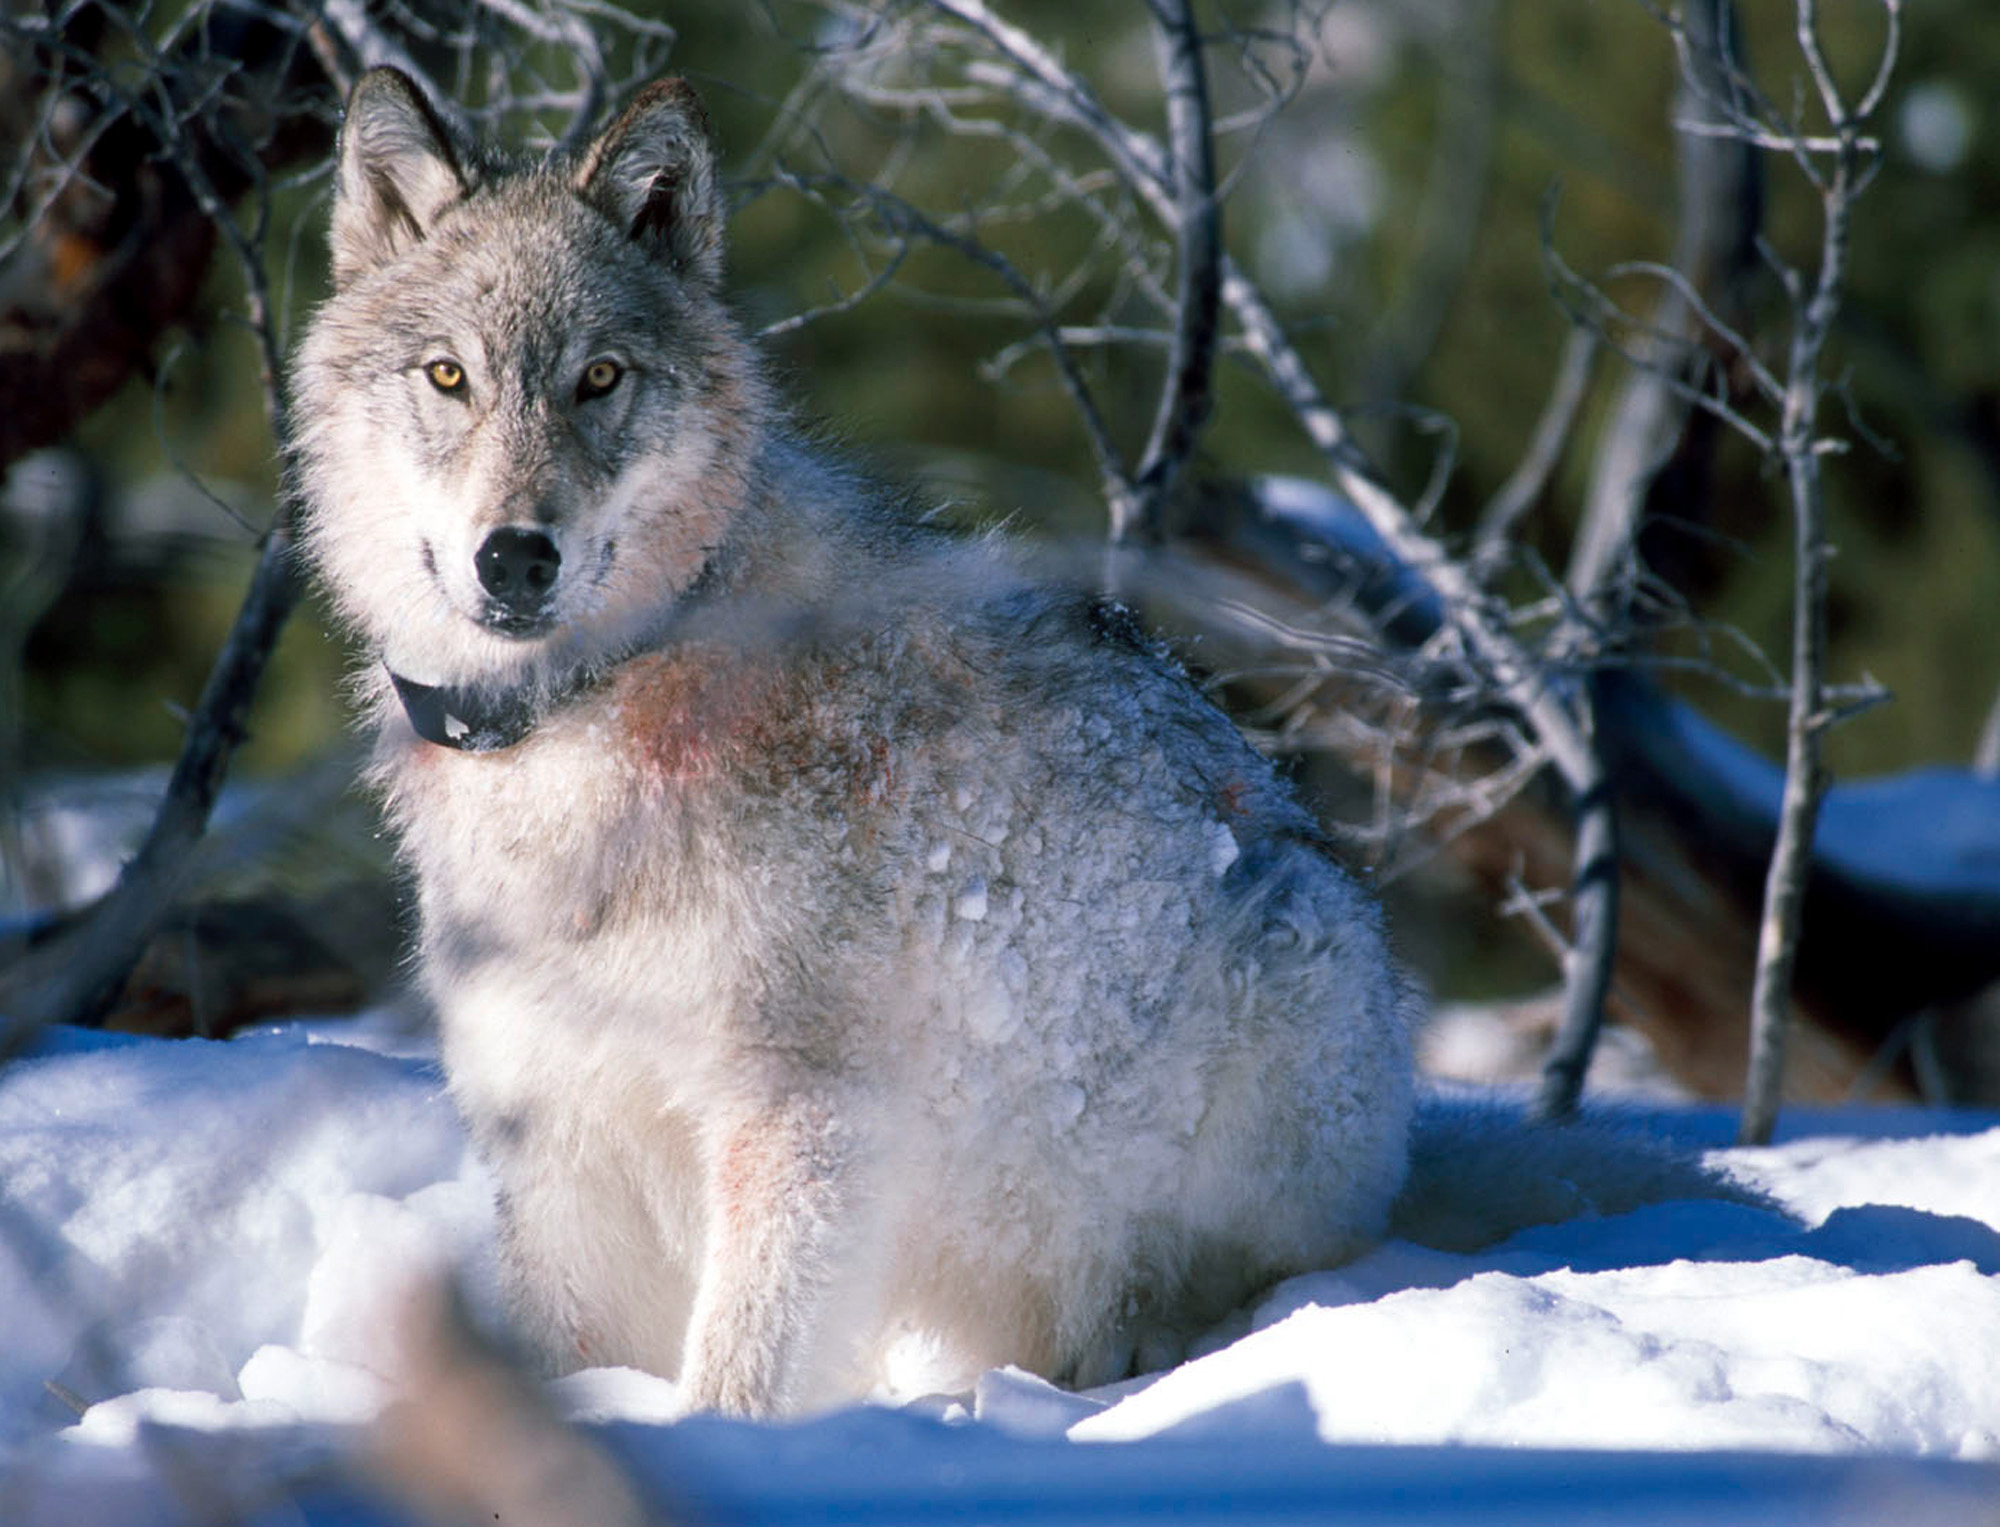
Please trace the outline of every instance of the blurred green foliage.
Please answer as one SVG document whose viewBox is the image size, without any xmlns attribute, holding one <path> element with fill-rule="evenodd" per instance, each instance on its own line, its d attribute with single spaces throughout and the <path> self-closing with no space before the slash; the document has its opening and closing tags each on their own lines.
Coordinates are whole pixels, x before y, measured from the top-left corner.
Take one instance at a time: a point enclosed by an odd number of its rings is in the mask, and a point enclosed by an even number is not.
<svg viewBox="0 0 2000 1527">
<path fill-rule="evenodd" d="M 1356 408 L 1412 403 L 1456 421 L 1458 461 L 1438 517 L 1459 533 L 1515 464 L 1541 407 L 1567 327 L 1549 294 L 1538 223 L 1545 197 L 1560 184 L 1554 236 L 1570 265 L 1591 274 L 1628 258 L 1666 258 L 1673 244 L 1672 50 L 1657 24 L 1629 0 L 1339 0 L 1327 14 L 1314 80 L 1290 119 L 1226 159 L 1243 165 L 1227 215 L 1231 249 L 1271 286 L 1333 399 Z M 1858 210 L 1852 276 L 1833 352 L 1859 414 L 1896 454 L 1860 443 L 1829 470 L 1835 534 L 1833 675 L 1882 679 L 1898 700 L 1836 733 L 1832 761 L 1844 773 L 1968 759 L 2000 679 L 2000 189 L 2000 37 L 1980 0 L 1931 0 L 1909 11 L 1902 68 L 1884 120 L 1886 164 Z M 104 472 L 106 544 L 76 566 L 26 638 L 21 717 L 29 767 L 119 765 L 168 757 L 248 573 L 253 535 L 198 497 L 159 535 L 133 528 L 132 504 L 184 469 L 259 523 L 270 515 L 279 479 L 248 348 L 229 316 L 241 300 L 226 258 L 216 260 L 207 319 L 87 425 L 76 443 Z M 1070 404 L 1033 362 L 996 385 L 979 368 L 1020 326 L 932 299 L 1005 295 L 990 278 L 936 251 L 910 264 L 905 284 L 786 336 L 774 354 L 803 410 L 881 461 L 986 501 L 974 512 L 1091 533 L 1094 477 Z M 732 164 L 761 144 L 805 60 L 777 31 L 798 19 L 786 7 L 687 2 L 658 8 L 681 32 L 675 64 L 704 90 Z M 1711 511 L 1713 582 L 1701 610 L 1782 655 L 1789 617 L 1789 533 L 1778 485 L 1747 450 L 1724 449 Z M 733 274 L 746 315 L 767 322 L 854 286 L 862 273 L 830 221 L 797 197 L 775 192 L 749 198 L 734 227 Z M 260 698 L 247 769 L 283 770 L 325 748 L 338 735 L 340 649 L 322 610 L 309 605 L 295 622 Z M 1032 2 L 1004 8 L 1094 79 L 1115 108 L 1156 123 L 1142 6 Z M 1205 454 L 1217 471 L 1313 471 L 1314 457 L 1286 415 L 1239 367 L 1226 367 Z M 1579 432 L 1528 536 L 1553 568 L 1563 565 L 1616 366 L 1603 366 Z M 289 339 L 322 289 L 324 180 L 287 194 L 300 236 L 275 240 Z M 1789 100 L 1798 74 L 1789 0 L 1744 0 L 1748 56 L 1774 95 Z M 1001 150 L 931 138 L 911 179 L 947 214 L 964 189 L 1004 172 Z M 1793 260 L 1810 257 L 1817 214 L 1791 166 L 1769 166 L 1767 231 Z M 1147 361 L 1093 360 L 1119 436 L 1136 447 L 1152 405 Z M 1775 753 L 1783 708 L 1692 679 L 1688 690 L 1729 726 Z M 1879 7 L 1864 0 L 1827 0 L 1824 25 L 1835 56 L 1859 69 L 1880 41 Z M 1416 492 L 1438 443 L 1388 412 L 1377 414 L 1371 435 L 1400 483 Z M 1442 174 L 1471 174 L 1474 199 L 1457 245 L 1430 248 Z M 1408 306 L 1440 292 L 1434 341 L 1398 358 Z M 1782 345 L 1786 312 L 1773 284 L 1754 298 L 1762 349 Z M 1023 259 L 1077 237 L 1074 229 L 1022 231 Z M 1408 386 L 1394 399 L 1370 391 L 1401 370 Z M 1442 269 L 1438 291 L 1412 290 Z"/>
</svg>

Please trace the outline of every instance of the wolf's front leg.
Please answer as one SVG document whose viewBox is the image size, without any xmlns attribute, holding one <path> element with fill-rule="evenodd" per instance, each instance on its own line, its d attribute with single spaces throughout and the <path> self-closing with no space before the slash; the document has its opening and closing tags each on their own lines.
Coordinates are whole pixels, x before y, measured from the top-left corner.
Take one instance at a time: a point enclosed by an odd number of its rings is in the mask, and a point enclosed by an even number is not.
<svg viewBox="0 0 2000 1527">
<path fill-rule="evenodd" d="M 755 1416 L 778 1415 L 808 1401 L 855 1351 L 858 1324 L 876 1313 L 879 1248 L 864 1226 L 873 1208 L 857 1184 L 864 1171 L 861 1144 L 835 1108 L 826 1101 L 791 1098 L 735 1120 L 714 1138 L 709 1181 L 707 1247 L 689 1326 L 681 1389 L 689 1408 Z"/>
</svg>

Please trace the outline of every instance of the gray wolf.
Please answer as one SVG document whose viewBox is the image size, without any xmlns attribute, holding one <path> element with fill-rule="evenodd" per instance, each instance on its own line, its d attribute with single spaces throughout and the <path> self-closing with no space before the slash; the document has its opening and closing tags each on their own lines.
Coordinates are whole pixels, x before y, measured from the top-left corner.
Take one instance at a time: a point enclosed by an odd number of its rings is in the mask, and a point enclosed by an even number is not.
<svg viewBox="0 0 2000 1527">
<path fill-rule="evenodd" d="M 1187 1337 L 1278 1277 L 1346 1260 L 1383 1235 L 1409 1160 L 1415 995 L 1389 954 L 1380 917 L 1282 781 L 1167 655 L 1114 606 L 1042 580 L 1005 540 L 950 537 L 800 440 L 721 293 L 725 217 L 703 108 L 680 82 L 655 83 L 582 151 L 526 161 L 456 139 L 405 76 L 377 69 L 356 85 L 341 140 L 331 227 L 334 286 L 296 356 L 294 463 L 308 555 L 366 654 L 360 694 L 377 739 L 372 770 L 420 894 L 422 980 L 438 1011 L 449 1085 L 499 1188 L 503 1260 L 519 1322 L 553 1368 L 626 1363 L 678 1378 L 689 1406 L 764 1415 L 824 1404 L 920 1373 L 937 1384 L 1009 1362 L 1082 1386 L 1170 1362 Z"/>
</svg>

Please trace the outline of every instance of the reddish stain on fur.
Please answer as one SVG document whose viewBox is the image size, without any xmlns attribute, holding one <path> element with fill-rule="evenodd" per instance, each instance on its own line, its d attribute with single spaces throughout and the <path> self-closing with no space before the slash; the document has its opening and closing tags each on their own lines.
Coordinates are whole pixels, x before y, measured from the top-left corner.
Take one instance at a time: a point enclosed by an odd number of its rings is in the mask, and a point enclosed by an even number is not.
<svg viewBox="0 0 2000 1527">
<path fill-rule="evenodd" d="M 865 778 L 868 799 L 877 804 L 886 804 L 894 795 L 896 783 L 895 759 L 889 740 L 879 736 L 870 736 L 866 743 L 869 765 Z"/>
<path fill-rule="evenodd" d="M 729 1232 L 740 1233 L 747 1227 L 769 1217 L 790 1187 L 793 1174 L 782 1148 L 759 1131 L 750 1129 L 736 1132 L 725 1145 L 717 1162 L 714 1189 L 721 1220 Z"/>
<path fill-rule="evenodd" d="M 620 676 L 614 698 L 622 726 L 651 781 L 663 787 L 684 787 L 727 775 L 752 793 L 780 793 L 806 785 L 857 808 L 886 806 L 895 784 L 895 743 L 877 730 L 857 731 L 839 692 L 838 673 L 812 663 L 781 663 L 716 644 L 696 643 L 632 660 Z"/>
<path fill-rule="evenodd" d="M 790 1104 L 732 1130 L 715 1158 L 712 1192 L 722 1234 L 732 1236 L 768 1228 L 781 1205 L 791 1214 L 809 1216 L 828 1210 L 824 1195 L 839 1172 L 839 1150 L 831 1117 L 822 1105 L 795 1100 Z"/>
<path fill-rule="evenodd" d="M 661 783 L 683 783 L 705 777 L 720 769 L 738 765 L 760 711 L 769 704 L 774 686 L 771 676 L 740 654 L 703 643 L 632 659 L 620 675 L 614 698 L 622 724 L 647 772 Z"/>
</svg>

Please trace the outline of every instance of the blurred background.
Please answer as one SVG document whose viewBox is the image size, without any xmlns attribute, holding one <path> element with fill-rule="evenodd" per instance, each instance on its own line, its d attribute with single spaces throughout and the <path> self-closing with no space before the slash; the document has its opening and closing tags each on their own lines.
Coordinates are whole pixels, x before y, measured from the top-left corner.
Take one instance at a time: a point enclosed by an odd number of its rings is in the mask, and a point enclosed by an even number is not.
<svg viewBox="0 0 2000 1527">
<path fill-rule="evenodd" d="M 1501 584 L 1520 602 L 1572 561 L 1634 371 L 1606 346 L 1578 355 L 1552 256 L 1641 313 L 1662 293 L 1619 263 L 1689 258 L 1680 72 L 1668 28 L 1632 0 L 1338 0 L 1333 5 L 1233 4 L 1210 12 L 1218 111 L 1256 119 L 1221 139 L 1226 241 L 1386 475 L 1447 545 L 1465 547 L 1526 453 L 1565 374 L 1584 386 L 1552 471 L 1525 508 Z M 282 496 L 242 265 L 225 239 L 171 253 L 187 293 L 123 352 L 124 378 L 29 449 L 17 401 L 0 504 L 0 906 L 17 956 L 104 889 L 145 823 Z M 689 76 L 709 101 L 733 181 L 732 286 L 803 414 L 879 469 L 950 501 L 954 518 L 1073 544 L 1103 535 L 1106 514 L 1075 404 L 1032 345 L 1005 283 L 945 248 L 868 244 L 828 176 L 887 186 L 942 220 L 993 197 L 1020 159 L 1017 146 L 827 98 L 826 59 L 871 25 L 866 7 L 675 3 L 622 8 L 673 35 L 594 20 L 615 83 L 657 66 Z M 1972 782 L 1993 776 L 2000 665 L 2000 38 L 1978 0 L 1923 0 L 1908 10 L 1893 87 L 1879 116 L 1880 170 L 1854 209 L 1850 269 L 1830 347 L 1828 425 L 1852 443 L 1826 470 L 1831 530 L 1830 678 L 1880 681 L 1895 697 L 1831 732 L 1829 760 L 1842 781 L 1944 766 Z M 315 595 L 286 624 L 199 867 L 113 1021 L 183 1031 L 373 1000 L 393 984 L 404 909 L 354 767 L 340 682 L 352 659 Z M 1786 710 L 1771 677 L 1788 650 L 1793 558 L 1782 484 L 1756 450 L 1697 419 L 1659 461 L 1641 552 L 1649 570 L 1701 623 L 1649 680 L 1752 755 L 1782 757 Z M 1531 840 L 1561 828 L 1560 811 L 1529 793 L 1503 846 L 1420 854 L 1392 867 L 1364 832 L 1354 855 L 1377 870 L 1406 953 L 1441 1000 L 1494 1019 L 1438 1064 L 1503 1067 L 1540 1043 L 1558 966 L 1515 891 L 1549 879 Z M 1653 867 L 1680 911 L 1631 910 L 1654 953 L 1620 982 L 1633 1077 L 1723 1094 L 1740 1063 L 1724 974 L 1669 993 L 1658 975 L 1749 949 L 1741 869 L 1703 861 L 1701 825 L 1677 834 L 1690 862 Z M 1866 1022 L 1820 1013 L 1839 1055 L 1799 1084 L 1829 1093 L 1984 1095 L 1978 1056 L 1914 1045 L 1910 1022 L 1977 998 L 1993 973 L 1958 967 L 1989 926 L 1976 922 L 1944 951 L 1885 937 L 1866 962 L 1952 970 L 1939 989 L 1860 997 Z M 276 342 L 288 346 L 325 288 L 326 169 L 338 95 L 322 81 L 251 199 Z M 1819 238 L 1820 204 L 1784 156 L 1766 156 L 1733 203 L 1747 227 L 1728 267 L 1689 272 L 1766 359 L 1782 356 L 1794 308 L 1752 236 L 1810 270 Z M 17 169 L 51 139 L 51 117 L 28 111 L 53 69 L 28 11 L 10 30 L 12 200 L 0 273 L 0 366 L 27 347 L 59 256 L 33 236 L 46 205 Z M 1021 2 L 999 7 L 1141 129 L 1161 130 L 1159 71 L 1143 5 Z M 1275 475 L 1320 479 L 1319 455 L 1253 369 L 1226 351 L 1189 491 L 1221 493 Z M 1079 218 L 1022 216 L 978 225 L 1051 296 L 1107 325 L 1122 311 L 1118 261 L 1092 263 Z M 1079 351 L 1114 436 L 1137 443 L 1157 394 L 1157 346 Z M 1781 103 L 1801 89 L 1793 4 L 1750 0 L 1736 8 L 1737 54 Z M 55 54 L 130 72 L 200 5 L 132 14 Z M 509 70 L 555 43 L 494 31 L 436 73 L 479 100 L 497 101 Z M 1829 0 L 1820 27 L 1834 64 L 1864 80 L 1884 45 L 1880 0 Z M 1295 748 L 1300 782 L 1338 820 L 1376 809 L 1350 755 Z M 564 126 L 531 102 L 504 122 L 524 138 Z M 380 13 L 423 50 L 424 8 Z M 1185 624 L 1182 649 L 1196 669 L 1226 667 Z M 1945 835 L 1937 796 L 1897 805 Z M 1964 841 L 2000 837 L 1976 796 Z M 1226 689 L 1251 720 L 1268 694 Z"/>
</svg>

